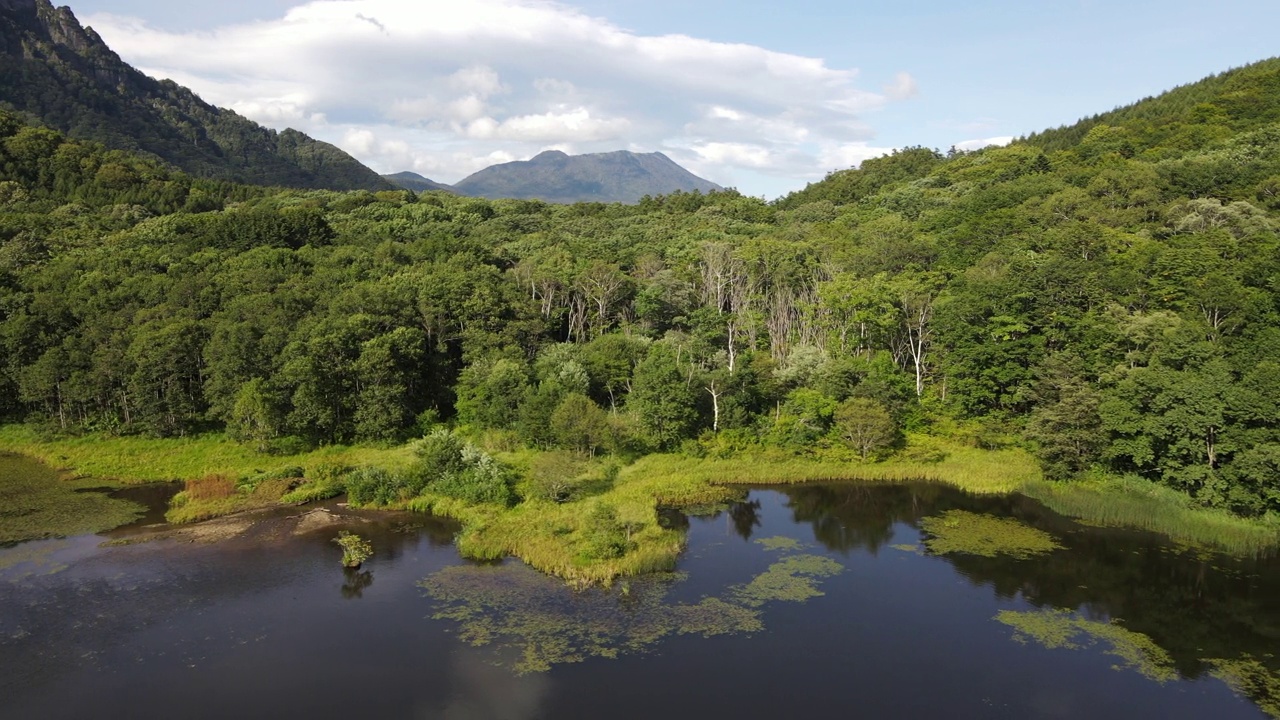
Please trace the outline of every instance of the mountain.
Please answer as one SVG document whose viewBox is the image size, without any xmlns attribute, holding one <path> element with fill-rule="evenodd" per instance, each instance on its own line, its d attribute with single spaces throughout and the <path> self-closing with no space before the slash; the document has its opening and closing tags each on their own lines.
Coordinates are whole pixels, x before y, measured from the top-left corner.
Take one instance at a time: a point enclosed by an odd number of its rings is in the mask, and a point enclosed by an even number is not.
<svg viewBox="0 0 1280 720">
<path fill-rule="evenodd" d="M 439 183 L 413 172 L 403 172 L 384 176 L 384 179 L 399 187 L 416 192 L 422 192 L 441 191 L 455 193 L 455 189 L 447 184 Z"/>
<path fill-rule="evenodd" d="M 677 191 L 711 192 L 724 188 L 692 174 L 661 153 L 639 154 L 623 151 L 573 156 L 557 151 L 546 151 L 530 160 L 497 165 L 482 170 L 455 184 L 452 189 L 463 195 L 493 199 L 538 199 L 554 203 L 603 202 L 637 203 L 645 196 L 667 195 Z"/>
<path fill-rule="evenodd" d="M 291 129 L 279 132 L 261 126 L 229 110 L 206 104 L 192 91 L 169 80 L 153 80 L 122 61 L 92 28 L 83 27 L 68 7 L 56 8 L 47 0 L 0 0 L 0 104 L 72 137 L 159 159 L 192 175 L 249 184 L 342 190 L 359 189 L 382 190 L 394 186 L 338 148 Z"/>
</svg>

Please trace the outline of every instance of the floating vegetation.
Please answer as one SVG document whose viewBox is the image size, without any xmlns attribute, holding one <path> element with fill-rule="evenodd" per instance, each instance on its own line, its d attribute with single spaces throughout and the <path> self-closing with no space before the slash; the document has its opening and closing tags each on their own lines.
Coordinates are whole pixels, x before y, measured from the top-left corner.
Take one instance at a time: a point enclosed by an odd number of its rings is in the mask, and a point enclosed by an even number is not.
<svg viewBox="0 0 1280 720">
<path fill-rule="evenodd" d="M 1064 548 L 1049 534 L 1025 525 L 1015 520 L 951 509 L 940 516 L 925 518 L 920 521 L 920 527 L 926 534 L 924 545 L 934 554 L 962 553 L 990 557 L 1005 555 L 1022 559 Z"/>
<path fill-rule="evenodd" d="M 1204 661 L 1213 667 L 1212 675 L 1226 683 L 1232 690 L 1248 698 L 1270 717 L 1280 719 L 1280 674 L 1269 668 L 1260 661 L 1246 654 L 1242 658 L 1233 660 L 1213 659 Z"/>
<path fill-rule="evenodd" d="M 630 580 L 621 591 L 594 588 L 577 592 L 562 581 L 540 573 L 522 564 L 509 563 L 497 566 L 461 566 L 445 568 L 420 583 L 440 608 L 434 617 L 458 622 L 460 639 L 476 647 L 494 646 L 500 661 L 505 657 L 517 673 L 543 672 L 558 664 L 577 663 L 593 657 L 614 658 L 623 653 L 643 652 L 664 638 L 676 634 L 721 635 L 756 632 L 762 628 L 757 612 L 712 598 L 695 605 L 666 603 L 670 588 L 684 577 L 671 573 Z"/>
<path fill-rule="evenodd" d="M 729 591 L 734 601 L 748 607 L 759 607 L 773 601 L 802 602 L 825 594 L 818 589 L 818 579 L 836 575 L 843 571 L 843 565 L 829 558 L 815 555 L 798 555 L 783 559 L 745 585 L 736 586 Z"/>
<path fill-rule="evenodd" d="M 780 536 L 756 540 L 755 543 L 761 545 L 768 551 L 783 552 L 792 552 L 801 550 L 803 546 L 800 541 L 787 537 Z"/>
<path fill-rule="evenodd" d="M 1122 663 L 1112 666 L 1116 669 L 1131 669 L 1156 682 L 1163 683 L 1179 679 L 1171 656 L 1148 636 L 1125 629 L 1115 621 L 1105 622 L 1090 620 L 1070 610 L 1045 610 L 1041 611 L 1002 611 L 994 619 L 1015 629 L 1014 640 L 1023 643 L 1033 641 L 1048 649 L 1082 649 L 1096 646 L 1100 643 L 1108 647 L 1105 652 L 1120 659 Z"/>
<path fill-rule="evenodd" d="M 132 522 L 143 514 L 143 508 L 135 503 L 111 498 L 102 492 L 93 492 L 85 481 L 64 480 L 49 467 L 25 458 L 0 454 L 0 497 L 4 498 L 0 513 L 0 544 L 92 533 L 112 529 Z"/>
<path fill-rule="evenodd" d="M 914 544 L 896 544 L 891 546 L 891 548 L 900 551 L 920 555 L 924 554 L 921 546 Z"/>
<path fill-rule="evenodd" d="M 474 646 L 493 648 L 498 663 L 509 665 L 519 674 L 547 671 L 555 665 L 581 662 L 591 658 L 615 658 L 622 654 L 644 652 L 666 638 L 679 635 L 710 637 L 761 632 L 764 628 L 759 607 L 772 600 L 800 601 L 823 594 L 817 588 L 817 579 L 840 573 L 844 567 L 826 557 L 803 555 L 783 559 L 749 584 L 732 588 L 726 597 L 707 597 L 695 604 L 668 601 L 669 591 L 686 577 L 679 573 L 662 573 L 629 580 L 616 589 L 592 588 L 577 591 L 562 581 L 517 563 L 485 566 L 457 566 L 443 569 L 419 583 L 438 607 L 434 618 L 458 623 L 460 639 Z"/>
<path fill-rule="evenodd" d="M 759 612 L 712 597 L 704 599 L 696 605 L 679 604 L 671 607 L 670 611 L 676 620 L 676 632 L 681 635 L 692 634 L 700 635 L 706 638 L 739 633 L 755 633 L 764 629 Z"/>
</svg>

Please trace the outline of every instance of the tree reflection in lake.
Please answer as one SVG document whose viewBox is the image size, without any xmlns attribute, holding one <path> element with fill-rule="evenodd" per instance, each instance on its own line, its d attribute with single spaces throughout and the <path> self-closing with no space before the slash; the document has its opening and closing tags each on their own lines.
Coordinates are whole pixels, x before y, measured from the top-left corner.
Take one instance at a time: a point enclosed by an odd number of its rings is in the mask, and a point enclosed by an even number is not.
<svg viewBox="0 0 1280 720">
<path fill-rule="evenodd" d="M 1087 527 L 1060 516 L 1022 495 L 1003 498 L 975 497 L 937 485 L 876 486 L 872 485 L 781 488 L 796 522 L 810 524 L 814 538 L 828 548 L 847 555 L 861 548 L 876 553 L 894 537 L 896 524 L 919 528 L 924 518 L 942 518 L 957 511 L 1007 517 L 1060 539 L 1071 548 L 1025 559 L 954 552 L 941 557 L 972 583 L 991 587 L 999 599 L 1022 598 L 1034 606 L 1048 610 L 1082 611 L 1092 618 L 1121 619 L 1125 629 L 1149 638 L 1167 653 L 1180 676 L 1190 679 L 1228 675 L 1218 667 L 1246 668 L 1233 681 L 1262 707 L 1277 707 L 1269 694 L 1280 688 L 1280 576 L 1280 562 L 1275 558 L 1234 558 L 1201 549 L 1182 547 L 1151 533 Z"/>
<path fill-rule="evenodd" d="M 347 599 L 358 599 L 363 597 L 363 592 L 373 584 L 373 572 L 366 570 L 362 571 L 356 568 L 344 568 L 344 582 L 341 589 L 342 596 Z"/>
</svg>

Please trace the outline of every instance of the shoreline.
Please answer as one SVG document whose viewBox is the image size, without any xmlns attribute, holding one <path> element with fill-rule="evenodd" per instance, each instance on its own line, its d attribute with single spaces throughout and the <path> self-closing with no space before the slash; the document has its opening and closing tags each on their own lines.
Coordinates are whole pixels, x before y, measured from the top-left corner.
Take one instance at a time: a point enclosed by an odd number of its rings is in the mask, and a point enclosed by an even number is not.
<svg viewBox="0 0 1280 720">
<path fill-rule="evenodd" d="M 901 457 L 878 463 L 842 462 L 764 452 L 724 459 L 651 454 L 616 470 L 616 478 L 592 496 L 560 503 L 531 496 L 512 508 L 474 504 L 429 494 L 388 505 L 353 510 L 415 511 L 459 522 L 456 546 L 464 557 L 488 561 L 510 556 L 576 586 L 608 585 L 622 578 L 671 569 L 686 546 L 684 532 L 663 527 L 657 518 L 661 508 L 684 510 L 724 506 L 740 498 L 748 487 L 858 483 L 879 484 L 936 483 L 977 495 L 1026 495 L 1061 515 L 1082 523 L 1156 532 L 1175 542 L 1234 555 L 1260 555 L 1280 548 L 1280 526 L 1193 506 L 1171 490 L 1106 479 L 1071 483 L 1045 482 L 1033 458 L 1021 450 L 984 450 L 919 437 L 920 442 L 945 450 L 942 458 L 928 463 Z M 178 469 L 191 469 L 194 478 L 215 472 L 245 474 L 287 465 L 304 467 L 308 478 L 332 465 L 404 467 L 412 457 L 411 444 L 392 448 L 325 448 L 299 456 L 264 456 L 215 435 L 175 440 L 85 437 L 41 442 L 30 428 L 0 427 L 0 452 L 25 456 L 97 484 L 127 486 L 174 480 Z M 623 551 L 610 558 L 591 553 L 592 543 L 602 531 L 593 514 L 603 506 L 614 519 L 606 531 L 618 533 Z M 205 521 L 299 505 L 264 496 L 255 508 L 229 503 L 230 512 L 211 511 Z M 533 450 L 499 455 L 518 468 L 541 456 Z M 91 467 L 112 467 L 122 472 L 106 478 L 87 471 Z M 203 523 L 170 526 L 175 529 Z"/>
</svg>

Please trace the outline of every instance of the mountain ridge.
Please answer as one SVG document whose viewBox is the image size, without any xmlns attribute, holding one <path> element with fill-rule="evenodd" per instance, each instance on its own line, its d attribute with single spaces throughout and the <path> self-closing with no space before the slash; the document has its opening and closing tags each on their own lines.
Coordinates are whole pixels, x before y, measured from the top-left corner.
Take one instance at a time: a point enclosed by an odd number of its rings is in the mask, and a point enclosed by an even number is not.
<svg viewBox="0 0 1280 720">
<path fill-rule="evenodd" d="M 91 27 L 83 26 L 68 7 L 56 7 L 48 0 L 0 0 L 0 104 L 76 139 L 87 140 L 156 159 L 196 176 L 249 184 L 337 190 L 390 189 L 393 185 L 340 149 L 292 129 L 276 132 L 233 112 L 204 102 L 196 93 L 170 80 L 153 79 L 124 62 Z"/>
<path fill-rule="evenodd" d="M 383 175 L 384 179 L 402 188 L 416 192 L 423 192 L 442 191 L 456 194 L 456 190 L 450 185 L 432 180 L 412 171 L 404 171 L 398 173 Z"/>
<path fill-rule="evenodd" d="M 484 169 L 453 185 L 452 189 L 460 194 L 491 199 L 536 199 L 554 203 L 605 202 L 637 203 L 646 196 L 666 195 L 676 192 L 714 192 L 725 188 L 691 173 L 660 152 L 641 154 L 624 150 L 571 156 L 559 150 L 547 150 L 528 160 L 499 164 Z"/>
</svg>

